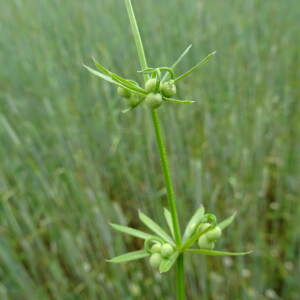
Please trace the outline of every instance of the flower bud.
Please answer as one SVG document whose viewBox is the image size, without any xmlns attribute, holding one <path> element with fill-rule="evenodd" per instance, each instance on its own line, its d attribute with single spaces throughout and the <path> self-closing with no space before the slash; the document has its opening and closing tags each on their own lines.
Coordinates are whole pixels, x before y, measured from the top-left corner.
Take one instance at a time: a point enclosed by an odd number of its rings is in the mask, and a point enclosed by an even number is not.
<svg viewBox="0 0 300 300">
<path fill-rule="evenodd" d="M 149 261 L 150 265 L 154 268 L 158 268 L 162 260 L 162 258 L 160 254 L 159 253 L 155 253 L 151 255 Z"/>
<path fill-rule="evenodd" d="M 145 102 L 150 109 L 155 109 L 159 107 L 162 103 L 162 98 L 161 94 L 155 93 L 157 94 L 151 93 L 146 96 Z"/>
<path fill-rule="evenodd" d="M 153 78 L 152 78 L 148 80 L 145 85 L 145 89 L 147 93 L 155 92 L 157 83 L 157 79 Z"/>
<path fill-rule="evenodd" d="M 213 230 L 208 231 L 206 235 L 208 240 L 211 241 L 215 241 L 220 238 L 222 234 L 222 230 L 218 226 L 212 229 Z"/>
<path fill-rule="evenodd" d="M 171 97 L 175 95 L 177 90 L 173 80 L 169 80 L 171 81 L 164 82 L 161 87 L 161 90 L 160 88 L 162 95 L 163 93 L 163 96 L 167 97 Z"/>
<path fill-rule="evenodd" d="M 131 96 L 131 92 L 128 90 L 122 87 L 118 87 L 117 90 L 118 95 L 121 97 L 126 98 L 130 98 Z"/>
<path fill-rule="evenodd" d="M 200 237 L 198 240 L 198 245 L 200 249 L 213 249 L 214 247 L 214 242 L 211 241 L 207 239 L 207 235 L 206 234 L 201 236 Z"/>
<path fill-rule="evenodd" d="M 151 251 L 154 253 L 160 253 L 161 251 L 162 246 L 161 245 L 160 243 L 156 243 L 151 247 Z"/>
<path fill-rule="evenodd" d="M 162 257 L 167 258 L 171 256 L 173 254 L 174 250 L 172 246 L 170 244 L 166 243 L 162 246 L 161 251 L 161 253 Z"/>
</svg>

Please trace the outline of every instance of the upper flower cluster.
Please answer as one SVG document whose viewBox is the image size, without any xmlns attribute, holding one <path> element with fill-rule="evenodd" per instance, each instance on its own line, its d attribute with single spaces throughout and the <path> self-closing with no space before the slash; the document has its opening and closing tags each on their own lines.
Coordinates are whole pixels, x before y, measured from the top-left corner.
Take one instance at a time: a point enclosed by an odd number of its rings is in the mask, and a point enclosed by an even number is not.
<svg viewBox="0 0 300 300">
<path fill-rule="evenodd" d="M 164 67 L 148 68 L 137 72 L 142 73 L 148 77 L 144 87 L 140 86 L 136 81 L 126 79 L 110 71 L 94 60 L 95 65 L 99 71 L 93 69 L 87 66 L 85 66 L 91 73 L 117 86 L 118 95 L 127 100 L 128 108 L 122 112 L 130 111 L 142 103 L 145 102 L 150 109 L 156 109 L 164 102 L 178 103 L 183 104 L 190 104 L 194 102 L 190 100 L 182 100 L 171 98 L 176 94 L 177 90 L 176 83 L 191 74 L 196 69 L 208 61 L 216 52 L 213 52 L 207 56 L 194 66 L 184 73 L 176 77 L 174 71 L 174 70 L 177 65 L 188 52 L 191 48 L 191 44 L 179 57 L 171 67 Z"/>
</svg>

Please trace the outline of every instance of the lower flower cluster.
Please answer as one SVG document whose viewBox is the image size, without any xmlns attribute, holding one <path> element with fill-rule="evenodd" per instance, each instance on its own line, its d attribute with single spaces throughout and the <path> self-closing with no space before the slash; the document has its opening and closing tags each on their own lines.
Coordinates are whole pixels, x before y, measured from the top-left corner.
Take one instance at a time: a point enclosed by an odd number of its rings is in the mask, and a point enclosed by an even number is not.
<svg viewBox="0 0 300 300">
<path fill-rule="evenodd" d="M 168 243 L 160 244 L 162 243 L 156 242 L 155 243 L 151 248 L 151 255 L 149 259 L 149 262 L 152 267 L 156 269 L 158 269 L 163 262 L 164 264 L 164 261 L 169 259 L 170 257 L 174 252 L 174 248 Z"/>
<path fill-rule="evenodd" d="M 169 230 L 169 234 L 158 224 L 146 215 L 139 211 L 139 217 L 142 223 L 148 227 L 154 234 L 150 234 L 139 230 L 124 226 L 115 224 L 110 224 L 114 229 L 138 238 L 144 239 L 144 249 L 127 253 L 113 258 L 108 262 L 118 263 L 135 260 L 148 257 L 150 265 L 161 273 L 169 271 L 176 261 L 180 254 L 189 253 L 196 253 L 205 255 L 220 256 L 235 256 L 249 254 L 251 252 L 233 252 L 213 250 L 217 241 L 221 238 L 223 230 L 231 224 L 235 217 L 235 214 L 219 223 L 215 215 L 209 213 L 205 213 L 204 207 L 202 205 L 195 213 L 190 220 L 187 225 L 181 240 L 180 244 L 175 242 L 174 237 L 174 227 L 172 221 L 171 213 L 166 209 L 164 209 L 164 214 Z M 199 248 L 192 248 L 193 244 L 197 244 Z"/>
</svg>

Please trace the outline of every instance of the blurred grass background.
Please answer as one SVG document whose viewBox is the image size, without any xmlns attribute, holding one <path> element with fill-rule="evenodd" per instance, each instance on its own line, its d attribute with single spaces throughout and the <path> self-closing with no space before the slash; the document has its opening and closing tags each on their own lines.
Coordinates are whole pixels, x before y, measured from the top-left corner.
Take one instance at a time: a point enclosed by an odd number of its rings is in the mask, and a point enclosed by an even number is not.
<svg viewBox="0 0 300 300">
<path fill-rule="evenodd" d="M 93 77 L 82 67 L 82 63 L 90 64 L 93 55 L 107 67 L 124 76 L 138 78 L 139 65 L 123 1 L 119 0 L 62 1 L 30 0 L 2 0 L 0 14 L 0 161 L 0 299 L 175 299 L 168 291 L 173 290 L 173 272 L 162 277 L 152 272 L 146 261 L 116 266 L 105 263 L 105 258 L 142 246 L 138 240 L 123 237 L 108 226 L 109 220 L 143 229 L 137 218 L 138 207 L 161 223 L 162 207 L 166 206 L 166 197 L 153 132 L 147 111 L 141 107 L 131 114 L 120 114 L 123 104 L 113 87 Z M 300 1 L 218 0 L 138 0 L 134 3 L 150 66 L 170 65 L 189 43 L 194 43 L 191 52 L 179 66 L 177 71 L 183 71 L 213 50 L 217 50 L 217 56 L 180 85 L 179 96 L 201 100 L 193 106 L 164 105 L 160 110 L 165 129 L 182 225 L 201 203 L 221 219 L 238 210 L 236 222 L 225 234 L 217 248 L 237 251 L 255 249 L 254 254 L 240 258 L 215 258 L 192 256 L 187 259 L 187 285 L 188 299 L 299 299 L 300 193 L 299 182 L 300 176 L 299 33 Z"/>
</svg>

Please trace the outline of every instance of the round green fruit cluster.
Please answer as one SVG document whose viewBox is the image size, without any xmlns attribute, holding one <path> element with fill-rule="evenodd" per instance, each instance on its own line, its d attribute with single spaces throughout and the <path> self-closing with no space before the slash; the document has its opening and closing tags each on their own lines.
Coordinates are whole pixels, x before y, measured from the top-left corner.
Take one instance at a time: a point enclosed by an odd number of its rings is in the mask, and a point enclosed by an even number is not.
<svg viewBox="0 0 300 300">
<path fill-rule="evenodd" d="M 151 248 L 151 253 L 152 253 L 149 260 L 150 264 L 153 268 L 158 269 L 160 265 L 164 260 L 168 260 L 170 256 L 174 253 L 174 248 L 168 243 L 160 244 L 162 243 L 155 243 Z"/>
<path fill-rule="evenodd" d="M 212 229 L 206 232 L 205 234 L 201 235 L 199 239 L 198 240 L 198 244 L 199 248 L 204 249 L 213 249 L 215 245 L 215 243 L 221 236 L 222 235 L 222 231 L 220 227 L 217 226 Z M 212 225 L 208 223 L 204 223 L 200 225 L 199 230 L 201 233 L 209 228 Z"/>
<path fill-rule="evenodd" d="M 163 97 L 171 97 L 176 94 L 176 87 L 174 81 L 172 80 L 165 82 L 161 83 L 155 78 L 151 78 L 146 82 L 145 87 L 146 92 L 148 93 L 145 100 L 146 105 L 151 109 L 156 109 L 161 105 L 163 101 Z"/>
<path fill-rule="evenodd" d="M 146 81 L 145 90 L 147 94 L 145 97 L 137 95 L 132 93 L 127 89 L 123 87 L 118 87 L 117 91 L 119 96 L 126 99 L 130 107 L 135 107 L 144 100 L 147 106 L 151 109 L 157 109 L 161 105 L 163 101 L 163 97 L 170 98 L 176 94 L 176 86 L 173 79 L 165 82 L 160 82 L 157 78 L 152 78 Z"/>
<path fill-rule="evenodd" d="M 117 91 L 118 95 L 126 100 L 129 106 L 130 107 L 134 107 L 139 104 L 142 100 L 143 96 L 138 96 L 140 95 L 133 94 L 128 90 L 122 87 L 118 87 Z"/>
</svg>

